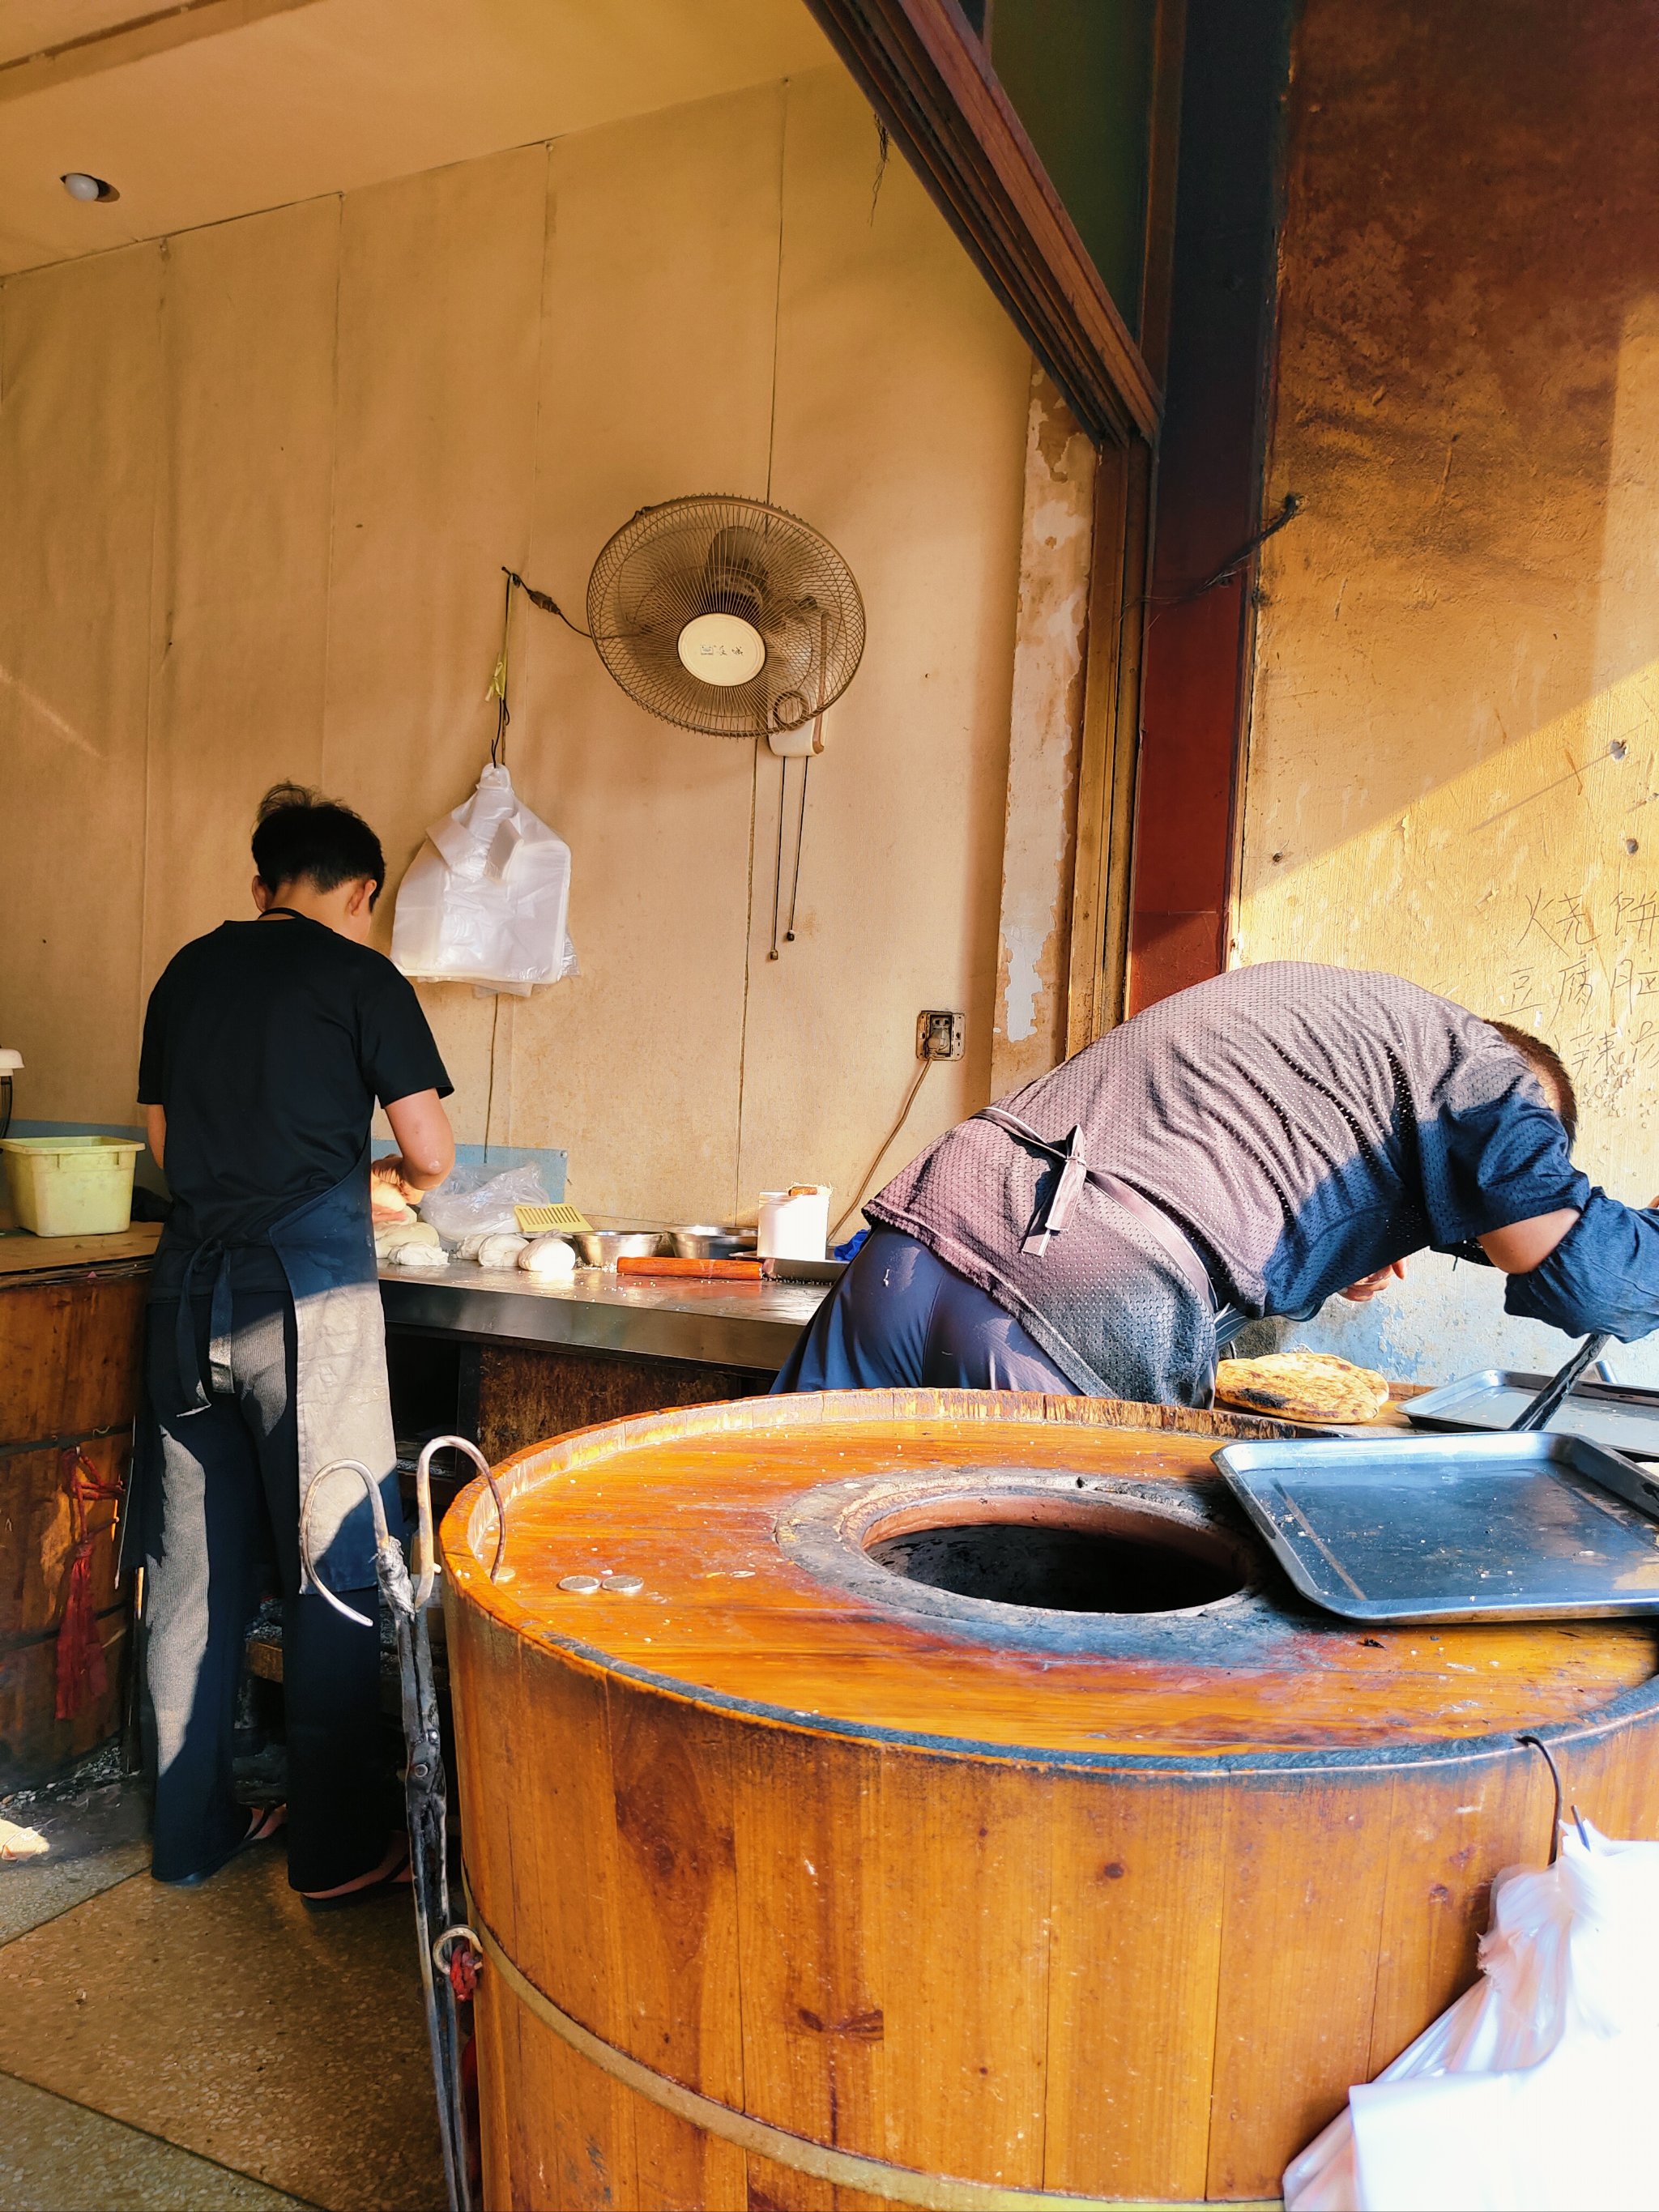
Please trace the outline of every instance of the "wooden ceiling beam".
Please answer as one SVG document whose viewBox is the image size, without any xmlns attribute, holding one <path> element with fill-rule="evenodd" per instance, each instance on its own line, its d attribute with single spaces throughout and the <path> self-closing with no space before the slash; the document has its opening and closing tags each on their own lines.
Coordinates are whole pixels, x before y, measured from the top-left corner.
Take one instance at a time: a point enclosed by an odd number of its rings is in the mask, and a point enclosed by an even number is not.
<svg viewBox="0 0 1659 2212">
<path fill-rule="evenodd" d="M 26 97 L 312 5 L 318 0 L 183 0 L 183 3 L 136 16 L 34 52 L 0 63 L 0 102 Z"/>
<path fill-rule="evenodd" d="M 990 66 L 985 50 L 955 0 L 807 0 L 807 4 L 961 240 L 1014 318 L 1083 425 L 1097 443 L 1154 436 L 1162 404 L 1159 390 Z"/>
</svg>

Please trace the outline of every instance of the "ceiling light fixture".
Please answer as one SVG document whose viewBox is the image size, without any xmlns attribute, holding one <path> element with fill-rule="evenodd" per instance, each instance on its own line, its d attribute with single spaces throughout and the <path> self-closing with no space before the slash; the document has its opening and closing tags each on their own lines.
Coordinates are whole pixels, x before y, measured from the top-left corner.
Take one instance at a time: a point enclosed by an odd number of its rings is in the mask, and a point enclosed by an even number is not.
<svg viewBox="0 0 1659 2212">
<path fill-rule="evenodd" d="M 71 198 L 83 203 L 112 202 L 119 198 L 118 190 L 108 182 L 88 173 L 70 172 L 62 175 L 60 181 Z"/>
</svg>

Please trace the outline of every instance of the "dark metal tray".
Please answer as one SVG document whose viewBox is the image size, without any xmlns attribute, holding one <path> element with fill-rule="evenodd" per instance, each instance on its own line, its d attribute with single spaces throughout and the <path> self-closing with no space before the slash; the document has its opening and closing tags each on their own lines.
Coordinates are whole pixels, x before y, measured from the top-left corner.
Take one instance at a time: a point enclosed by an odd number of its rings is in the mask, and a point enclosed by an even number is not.
<svg viewBox="0 0 1659 2212">
<path fill-rule="evenodd" d="M 1581 1437 L 1547 1433 L 1233 1443 L 1213 1454 L 1216 1463 L 1298 1590 L 1322 1608 L 1359 1621 L 1405 1623 L 1531 1618 L 1590 1618 L 1659 1612 L 1659 1479 Z"/>
<path fill-rule="evenodd" d="M 1638 1458 L 1659 1458 L 1659 1392 L 1612 1384 L 1580 1382 L 1550 1422 L 1550 1432 L 1578 1437 Z M 1457 1431 L 1492 1431 L 1509 1429 L 1528 1401 L 1542 1389 L 1550 1377 L 1522 1371 L 1488 1370 L 1461 1378 L 1402 1405 L 1413 1426 Z"/>
</svg>

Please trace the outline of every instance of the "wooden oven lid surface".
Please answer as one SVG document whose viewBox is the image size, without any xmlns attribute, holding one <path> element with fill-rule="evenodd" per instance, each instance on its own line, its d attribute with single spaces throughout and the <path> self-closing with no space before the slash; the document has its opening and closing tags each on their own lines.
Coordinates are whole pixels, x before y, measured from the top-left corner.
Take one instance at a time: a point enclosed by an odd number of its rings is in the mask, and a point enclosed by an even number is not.
<svg viewBox="0 0 1659 2212">
<path fill-rule="evenodd" d="M 1182 1613 L 1096 1616 L 937 1601 L 869 1566 L 837 1531 L 844 1506 L 868 1513 L 915 1481 L 931 1492 L 1103 1496 L 1237 1529 L 1210 1456 L 1219 1434 L 1274 1434 L 1262 1423 L 1079 1401 L 918 1391 L 754 1400 L 636 1419 L 556 1440 L 508 1460 L 497 1476 L 507 1499 L 502 1576 L 492 1584 L 496 1516 L 482 1480 L 462 1493 L 444 1523 L 442 1547 L 453 1605 L 478 1610 L 571 1666 L 769 1723 L 1072 1764 L 1205 1763 L 1218 1757 L 1414 1759 L 1539 1727 L 1605 1720 L 1647 1708 L 1656 1673 L 1653 1630 L 1626 1621 L 1370 1629 L 1308 1611 L 1249 1538 L 1258 1566 L 1241 1595 Z M 638 1577 L 637 1592 L 563 1590 L 567 1577 Z"/>
</svg>

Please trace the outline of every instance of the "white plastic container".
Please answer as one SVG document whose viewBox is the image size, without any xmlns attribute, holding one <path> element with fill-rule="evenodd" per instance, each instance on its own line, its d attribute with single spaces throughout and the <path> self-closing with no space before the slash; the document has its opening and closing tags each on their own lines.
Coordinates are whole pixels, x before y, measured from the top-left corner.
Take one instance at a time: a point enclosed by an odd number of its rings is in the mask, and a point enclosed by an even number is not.
<svg viewBox="0 0 1659 2212">
<path fill-rule="evenodd" d="M 38 1235 L 53 1237 L 118 1233 L 130 1226 L 136 1158 L 145 1146 L 137 1141 L 93 1135 L 0 1139 L 11 1202 L 21 1227 Z"/>
<path fill-rule="evenodd" d="M 759 1256 L 823 1261 L 826 1255 L 830 1186 L 794 1186 L 788 1191 L 763 1192 L 760 1197 L 757 1244 Z"/>
</svg>

